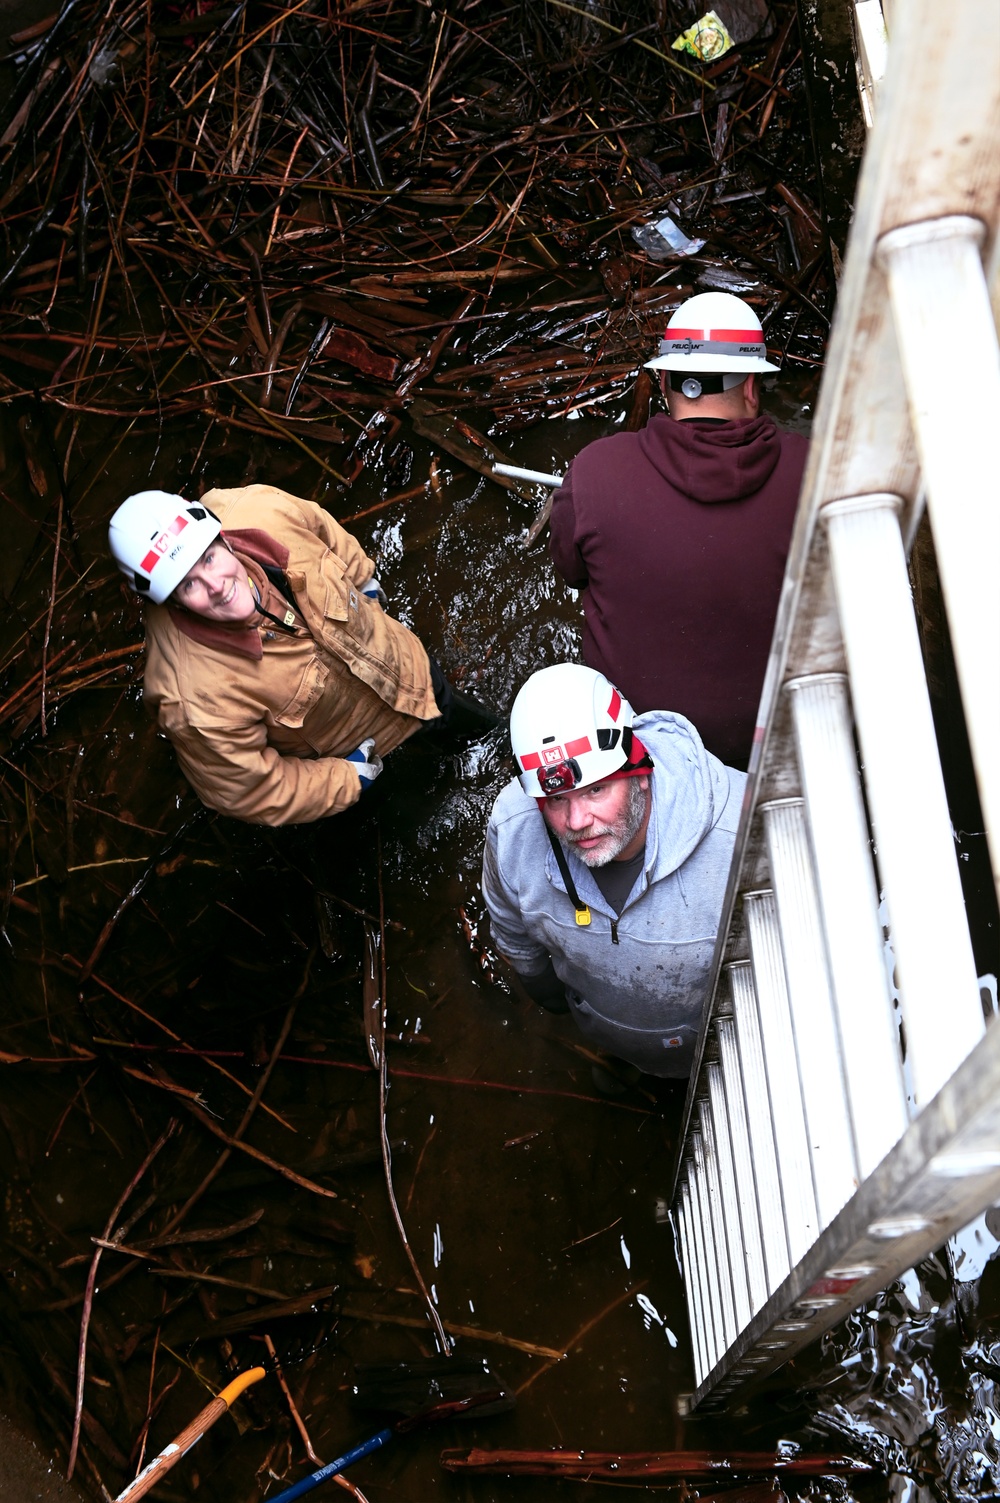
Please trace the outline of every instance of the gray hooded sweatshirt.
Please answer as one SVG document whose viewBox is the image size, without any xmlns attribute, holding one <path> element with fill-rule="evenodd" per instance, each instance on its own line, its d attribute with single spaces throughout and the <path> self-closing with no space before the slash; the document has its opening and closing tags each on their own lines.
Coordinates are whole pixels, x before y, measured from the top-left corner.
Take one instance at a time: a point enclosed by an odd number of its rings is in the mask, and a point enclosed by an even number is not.
<svg viewBox="0 0 1000 1503">
<path fill-rule="evenodd" d="M 654 1075 L 679 1079 L 688 1076 L 704 1007 L 717 930 L 732 856 L 746 777 L 707 752 L 694 726 L 679 714 L 657 711 L 637 717 L 634 729 L 653 759 L 652 804 L 642 869 L 618 918 L 584 863 L 568 848 L 564 853 L 580 898 L 591 909 L 591 924 L 579 926 L 535 799 L 525 794 L 515 778 L 498 796 L 490 818 L 483 864 L 483 890 L 497 947 L 522 976 L 539 976 L 551 964 L 565 986 L 573 1018 L 590 1043 Z"/>
</svg>

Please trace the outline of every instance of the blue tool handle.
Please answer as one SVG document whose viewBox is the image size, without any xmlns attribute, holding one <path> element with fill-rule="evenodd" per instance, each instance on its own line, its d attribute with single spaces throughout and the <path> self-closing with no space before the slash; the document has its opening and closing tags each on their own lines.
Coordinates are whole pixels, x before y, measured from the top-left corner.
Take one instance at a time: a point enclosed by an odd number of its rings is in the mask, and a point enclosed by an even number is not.
<svg viewBox="0 0 1000 1503">
<path fill-rule="evenodd" d="M 290 1503 L 294 1499 L 300 1498 L 322 1484 L 326 1480 L 343 1471 L 349 1466 L 385 1445 L 395 1435 L 392 1427 L 382 1430 L 367 1440 L 275 1496 L 269 1503 Z"/>
</svg>

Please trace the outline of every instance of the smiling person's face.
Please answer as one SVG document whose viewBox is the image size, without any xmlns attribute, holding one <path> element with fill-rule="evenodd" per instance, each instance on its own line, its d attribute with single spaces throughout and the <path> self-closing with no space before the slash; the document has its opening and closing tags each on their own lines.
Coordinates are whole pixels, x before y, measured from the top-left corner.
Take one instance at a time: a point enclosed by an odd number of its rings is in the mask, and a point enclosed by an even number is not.
<svg viewBox="0 0 1000 1503">
<path fill-rule="evenodd" d="M 541 805 L 543 816 L 558 839 L 589 867 L 600 867 L 612 861 L 632 859 L 643 848 L 651 805 L 648 775 L 606 780 L 564 793 L 547 797 Z"/>
<path fill-rule="evenodd" d="M 216 539 L 175 589 L 171 598 L 173 603 L 194 614 L 213 621 L 232 624 L 248 620 L 255 614 L 255 601 L 246 570 L 220 539 Z"/>
</svg>

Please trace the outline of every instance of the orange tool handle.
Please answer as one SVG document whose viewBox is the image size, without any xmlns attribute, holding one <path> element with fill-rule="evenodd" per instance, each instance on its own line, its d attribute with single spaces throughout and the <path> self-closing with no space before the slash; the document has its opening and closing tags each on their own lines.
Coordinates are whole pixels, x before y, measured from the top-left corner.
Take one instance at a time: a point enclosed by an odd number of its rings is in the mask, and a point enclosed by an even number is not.
<svg viewBox="0 0 1000 1503">
<path fill-rule="evenodd" d="M 256 1367 L 239 1375 L 202 1409 L 196 1416 L 136 1477 L 115 1499 L 115 1503 L 135 1503 L 149 1492 L 157 1483 L 191 1448 L 245 1390 L 266 1376 L 264 1367 Z"/>
</svg>

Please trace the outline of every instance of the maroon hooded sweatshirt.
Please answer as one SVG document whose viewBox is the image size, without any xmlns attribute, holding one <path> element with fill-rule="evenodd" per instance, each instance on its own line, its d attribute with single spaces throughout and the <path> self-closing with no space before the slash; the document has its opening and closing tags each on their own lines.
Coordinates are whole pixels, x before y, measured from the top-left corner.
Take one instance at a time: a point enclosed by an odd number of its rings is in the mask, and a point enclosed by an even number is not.
<svg viewBox="0 0 1000 1503">
<path fill-rule="evenodd" d="M 710 751 L 737 769 L 747 766 L 808 446 L 803 436 L 780 432 L 770 416 L 729 421 L 702 419 L 678 421 L 658 413 L 641 432 L 612 435 L 586 446 L 571 464 L 561 487 L 555 491 L 551 520 L 551 554 L 557 569 L 570 585 L 584 591 L 583 661 L 607 675 L 640 713 L 651 710 L 679 711 L 693 722 Z"/>
</svg>

